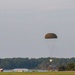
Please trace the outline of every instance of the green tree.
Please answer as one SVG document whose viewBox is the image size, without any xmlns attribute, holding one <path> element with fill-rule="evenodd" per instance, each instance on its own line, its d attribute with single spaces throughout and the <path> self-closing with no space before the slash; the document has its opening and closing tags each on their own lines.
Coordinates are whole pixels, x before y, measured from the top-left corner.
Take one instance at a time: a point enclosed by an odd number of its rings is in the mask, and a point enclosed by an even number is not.
<svg viewBox="0 0 75 75">
<path fill-rule="evenodd" d="M 67 68 L 63 65 L 58 67 L 58 71 L 65 71 L 66 69 Z"/>
<path fill-rule="evenodd" d="M 71 71 L 75 71 L 75 63 L 71 63 L 67 64 L 67 70 Z"/>
</svg>

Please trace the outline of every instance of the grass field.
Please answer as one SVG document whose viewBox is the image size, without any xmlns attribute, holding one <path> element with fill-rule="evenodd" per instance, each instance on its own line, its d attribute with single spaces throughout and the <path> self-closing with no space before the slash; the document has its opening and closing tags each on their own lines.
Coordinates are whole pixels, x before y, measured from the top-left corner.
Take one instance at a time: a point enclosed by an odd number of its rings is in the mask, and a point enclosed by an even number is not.
<svg viewBox="0 0 75 75">
<path fill-rule="evenodd" d="M 75 72 L 1 72 L 0 75 L 75 75 Z"/>
</svg>

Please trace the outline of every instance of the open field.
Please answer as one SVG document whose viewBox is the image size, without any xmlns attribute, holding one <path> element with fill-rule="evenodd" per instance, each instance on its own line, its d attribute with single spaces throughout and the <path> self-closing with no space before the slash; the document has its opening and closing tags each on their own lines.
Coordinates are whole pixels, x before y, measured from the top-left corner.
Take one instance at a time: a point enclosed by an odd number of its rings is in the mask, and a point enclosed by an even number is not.
<svg viewBox="0 0 75 75">
<path fill-rule="evenodd" d="M 75 72 L 1 72 L 0 75 L 75 75 Z"/>
</svg>

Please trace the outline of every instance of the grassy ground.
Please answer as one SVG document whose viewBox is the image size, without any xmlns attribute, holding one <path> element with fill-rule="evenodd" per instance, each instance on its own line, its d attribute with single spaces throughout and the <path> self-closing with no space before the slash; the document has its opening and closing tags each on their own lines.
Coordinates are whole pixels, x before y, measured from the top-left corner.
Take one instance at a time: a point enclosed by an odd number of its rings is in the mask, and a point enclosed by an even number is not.
<svg viewBox="0 0 75 75">
<path fill-rule="evenodd" d="M 4 72 L 2 73 L 1 71 L 0 75 L 75 75 L 75 72 Z"/>
</svg>

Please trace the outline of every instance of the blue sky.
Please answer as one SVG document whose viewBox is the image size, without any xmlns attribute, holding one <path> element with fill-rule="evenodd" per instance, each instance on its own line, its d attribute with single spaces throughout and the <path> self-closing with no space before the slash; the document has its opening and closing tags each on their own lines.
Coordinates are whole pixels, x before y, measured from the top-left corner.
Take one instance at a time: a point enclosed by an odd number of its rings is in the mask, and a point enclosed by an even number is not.
<svg viewBox="0 0 75 75">
<path fill-rule="evenodd" d="M 58 38 L 56 42 L 56 46 L 53 55 L 55 57 L 61 57 L 68 58 L 75 57 L 75 24 L 75 0 L 0 0 L 0 36 L 0 56 L 1 58 L 18 57 L 25 57 L 34 58 L 45 57 L 49 57 L 50 55 L 50 51 L 47 47 L 46 43 L 45 42 L 44 35 L 47 33 L 52 32 L 57 34 L 58 36 Z"/>
</svg>

